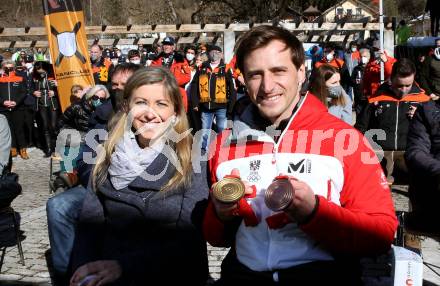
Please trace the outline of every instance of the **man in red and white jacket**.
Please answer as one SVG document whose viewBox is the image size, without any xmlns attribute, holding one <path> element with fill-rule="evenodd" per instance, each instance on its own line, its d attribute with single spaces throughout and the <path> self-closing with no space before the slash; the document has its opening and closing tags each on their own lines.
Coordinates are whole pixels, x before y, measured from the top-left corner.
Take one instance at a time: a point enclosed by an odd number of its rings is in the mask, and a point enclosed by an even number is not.
<svg viewBox="0 0 440 286">
<path fill-rule="evenodd" d="M 300 96 L 300 88 L 305 79 L 304 56 L 302 45 L 293 34 L 281 28 L 269 26 L 260 26 L 253 29 L 243 36 L 237 52 L 237 66 L 243 72 L 251 102 L 234 120 L 232 129 L 225 130 L 211 146 L 209 165 L 211 183 L 215 183 L 227 175 L 239 176 L 246 186 L 246 196 L 238 203 L 228 204 L 220 202 L 211 196 L 203 224 L 205 238 L 214 246 L 232 247 L 222 264 L 222 271 L 219 285 L 273 285 L 278 281 L 282 285 L 321 285 L 325 284 L 356 285 L 360 278 L 354 263 L 345 263 L 360 256 L 384 253 L 391 247 L 397 224 L 389 188 L 377 159 L 364 137 L 350 126 L 330 115 L 322 104 L 311 94 Z M 275 177 L 281 174 L 287 176 L 295 194 L 286 210 L 274 213 L 264 203 L 264 193 Z"/>
</svg>

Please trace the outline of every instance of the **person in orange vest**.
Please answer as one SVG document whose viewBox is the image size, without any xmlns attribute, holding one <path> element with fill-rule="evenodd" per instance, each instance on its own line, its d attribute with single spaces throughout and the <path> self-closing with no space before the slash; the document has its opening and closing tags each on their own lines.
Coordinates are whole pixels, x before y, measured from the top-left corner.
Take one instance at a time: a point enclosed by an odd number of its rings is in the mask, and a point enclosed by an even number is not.
<svg viewBox="0 0 440 286">
<path fill-rule="evenodd" d="M 92 67 L 92 71 L 95 83 L 95 84 L 99 84 L 106 85 L 109 83 L 109 75 L 111 74 L 113 67 L 112 62 L 109 60 L 105 60 L 103 56 L 102 57 L 103 50 L 102 46 L 98 45 L 99 44 L 95 44 L 91 46 L 90 51 L 90 56 Z"/>
<path fill-rule="evenodd" d="M 363 85 L 363 91 L 364 95 L 368 98 L 374 96 L 377 90 L 381 84 L 380 79 L 380 62 L 382 61 L 384 64 L 384 80 L 387 81 L 390 77 L 392 71 L 393 65 L 397 60 L 392 57 L 388 56 L 385 51 L 380 51 L 379 45 L 379 41 L 377 39 L 373 44 L 371 51 L 371 55 L 370 60 L 365 68 L 364 72 Z"/>
<path fill-rule="evenodd" d="M 326 64 L 330 65 L 336 68 L 341 76 L 341 86 L 345 89 L 343 90 L 348 91 L 349 86 L 350 82 L 350 75 L 344 60 L 336 57 L 335 48 L 334 44 L 330 43 L 329 43 L 324 47 L 324 51 L 323 56 L 321 60 L 315 63 L 315 70 L 321 66 L 321 65 Z M 312 71 L 312 73 L 312 79 L 314 76 Z"/>
<path fill-rule="evenodd" d="M 174 76 L 176 80 L 180 90 L 182 97 L 184 105 L 186 112 L 188 109 L 188 101 L 185 89 L 185 85 L 191 80 L 191 69 L 187 61 L 183 55 L 175 50 L 175 45 L 176 43 L 174 37 L 166 36 L 162 42 L 162 51 L 154 61 L 152 61 L 151 66 L 162 66 L 168 68 Z"/>
<path fill-rule="evenodd" d="M 224 63 L 222 49 L 218 46 L 213 45 L 209 47 L 209 61 L 202 64 L 194 76 L 191 87 L 191 97 L 192 109 L 201 113 L 202 132 L 201 149 L 206 152 L 209 146 L 210 138 L 209 130 L 213 127 L 214 117 L 218 133 L 222 131 L 227 127 L 227 118 L 231 115 L 236 100 L 236 96 L 231 69 Z"/>
<path fill-rule="evenodd" d="M 404 160 L 404 153 L 406 146 L 408 130 L 410 122 L 418 106 L 423 102 L 429 101 L 430 97 L 425 94 L 424 90 L 420 88 L 414 80 L 416 69 L 414 64 L 410 59 L 403 58 L 396 62 L 392 69 L 390 80 L 382 84 L 378 89 L 375 96 L 369 98 L 369 103 L 365 108 L 359 117 L 355 126 L 359 130 L 364 133 L 372 129 L 377 129 L 384 130 L 386 135 L 385 139 L 377 141 L 378 146 L 384 150 L 384 158 L 381 163 L 390 185 L 394 182 L 394 171 L 405 174 L 407 170 Z"/>
</svg>

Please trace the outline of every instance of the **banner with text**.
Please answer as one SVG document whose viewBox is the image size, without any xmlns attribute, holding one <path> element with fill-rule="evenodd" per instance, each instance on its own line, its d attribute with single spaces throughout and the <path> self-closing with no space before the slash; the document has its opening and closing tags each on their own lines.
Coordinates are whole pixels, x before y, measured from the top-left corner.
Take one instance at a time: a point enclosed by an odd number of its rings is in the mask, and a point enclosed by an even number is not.
<svg viewBox="0 0 440 286">
<path fill-rule="evenodd" d="M 88 48 L 87 39 L 84 22 L 84 13 L 83 13 L 80 0 L 43 0 L 43 7 L 46 27 L 50 51 L 56 79 L 58 84 L 58 91 L 61 107 L 63 112 L 70 104 L 71 88 L 74 85 L 80 85 L 83 87 L 94 85 L 90 59 L 88 53 Z"/>
</svg>

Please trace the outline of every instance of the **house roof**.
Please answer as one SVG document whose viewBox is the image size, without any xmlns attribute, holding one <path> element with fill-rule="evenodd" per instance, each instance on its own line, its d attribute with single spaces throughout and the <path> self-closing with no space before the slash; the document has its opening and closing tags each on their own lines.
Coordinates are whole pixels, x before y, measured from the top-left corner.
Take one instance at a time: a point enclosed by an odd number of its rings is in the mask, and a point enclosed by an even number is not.
<svg viewBox="0 0 440 286">
<path fill-rule="evenodd" d="M 293 15 L 300 16 L 303 14 L 301 13 L 295 9 L 288 6 L 285 11 L 286 15 L 287 14 Z"/>
<path fill-rule="evenodd" d="M 367 11 L 375 17 L 380 16 L 378 15 L 379 13 L 378 8 L 377 8 L 374 6 L 368 5 L 360 1 L 356 0 L 341 0 L 336 4 L 329 8 L 321 14 L 324 16 L 328 14 L 331 11 L 335 9 L 335 7 L 341 6 L 343 3 L 347 2 L 351 2 L 358 7 L 359 7 Z"/>
<path fill-rule="evenodd" d="M 317 6 L 310 5 L 308 8 L 303 11 L 303 15 L 321 15 L 321 11 L 317 8 Z"/>
</svg>

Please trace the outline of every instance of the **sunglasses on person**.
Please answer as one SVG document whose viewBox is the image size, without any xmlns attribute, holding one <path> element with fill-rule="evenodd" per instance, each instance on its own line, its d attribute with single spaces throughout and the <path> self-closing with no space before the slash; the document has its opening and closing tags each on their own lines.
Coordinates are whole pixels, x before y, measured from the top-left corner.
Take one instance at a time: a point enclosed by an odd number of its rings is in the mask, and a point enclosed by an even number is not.
<svg viewBox="0 0 440 286">
<path fill-rule="evenodd" d="M 104 98 L 102 98 L 97 95 L 94 95 L 90 98 L 93 100 L 104 100 Z"/>
</svg>

